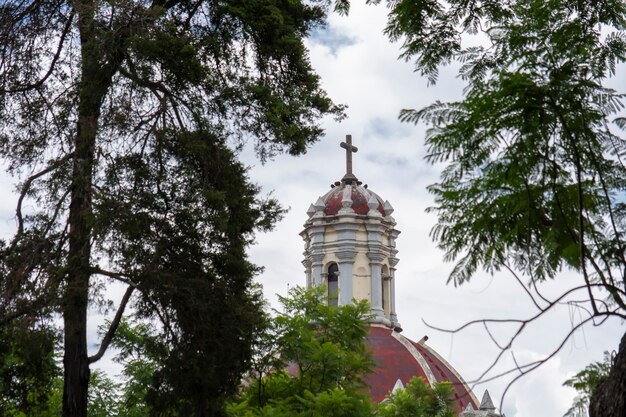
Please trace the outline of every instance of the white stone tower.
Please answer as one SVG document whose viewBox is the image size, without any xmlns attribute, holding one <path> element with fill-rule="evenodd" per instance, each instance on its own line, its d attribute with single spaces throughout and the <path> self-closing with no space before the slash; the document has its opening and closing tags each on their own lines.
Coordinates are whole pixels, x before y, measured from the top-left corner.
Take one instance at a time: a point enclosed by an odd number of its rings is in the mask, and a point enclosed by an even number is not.
<svg viewBox="0 0 626 417">
<path fill-rule="evenodd" d="M 454 368 L 449 363 L 426 344 L 428 336 L 415 343 L 402 335 L 395 308 L 395 274 L 398 261 L 395 241 L 400 232 L 396 228 L 391 205 L 361 183 L 352 172 L 352 154 L 358 150 L 352 143 L 350 134 L 340 146 L 346 150 L 346 173 L 341 181 L 335 182 L 327 193 L 319 198 L 307 211 L 308 217 L 301 235 L 305 242 L 304 259 L 308 287 L 323 285 L 327 287 L 329 305 L 347 305 L 354 299 L 367 299 L 371 306 L 371 321 L 366 342 L 370 350 L 375 365 L 372 373 L 363 378 L 373 402 L 381 402 L 392 391 L 407 384 L 413 377 L 420 376 L 432 385 L 437 382 L 450 381 L 454 391 L 452 397 L 459 417 L 499 417 L 487 392 L 480 403 L 468 385 Z"/>
<path fill-rule="evenodd" d="M 301 235 L 305 242 L 304 259 L 303 263 L 306 269 L 307 286 L 325 285 L 328 289 L 328 303 L 336 305 L 345 305 L 356 299 L 367 299 L 371 306 L 372 322 L 384 325 L 401 332 L 395 309 L 395 268 L 398 261 L 395 241 L 400 232 L 395 229 L 396 223 L 392 216 L 393 208 L 388 201 L 383 202 L 381 198 L 358 180 L 352 172 L 352 154 L 358 150 L 351 142 L 351 135 L 346 135 L 346 142 L 341 142 L 341 147 L 346 149 L 346 173 L 341 181 L 335 182 L 327 193 L 317 199 L 307 212 L 309 218 L 305 223 Z"/>
</svg>

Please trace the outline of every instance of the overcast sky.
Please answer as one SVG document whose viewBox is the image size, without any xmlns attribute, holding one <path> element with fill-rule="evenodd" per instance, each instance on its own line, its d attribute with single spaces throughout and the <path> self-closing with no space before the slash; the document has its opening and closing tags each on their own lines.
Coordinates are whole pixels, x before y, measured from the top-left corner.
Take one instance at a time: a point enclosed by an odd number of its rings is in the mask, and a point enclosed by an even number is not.
<svg viewBox="0 0 626 417">
<path fill-rule="evenodd" d="M 401 123 L 396 119 L 401 108 L 420 108 L 438 100 L 460 99 L 464 83 L 455 77 L 454 68 L 443 69 L 437 86 L 428 87 L 425 79 L 413 72 L 411 64 L 398 60 L 399 44 L 390 44 L 382 32 L 386 22 L 386 9 L 382 6 L 367 6 L 354 1 L 349 17 L 331 16 L 329 27 L 316 33 L 309 43 L 313 65 L 321 76 L 325 89 L 336 102 L 348 105 L 347 119 L 340 123 L 330 120 L 325 121 L 326 137 L 301 158 L 281 156 L 263 166 L 250 156 L 245 160 L 254 165 L 250 176 L 292 210 L 273 232 L 260 235 L 252 251 L 253 261 L 265 266 L 265 272 L 258 278 L 270 303 L 276 304 L 276 293 L 285 294 L 290 286 L 306 284 L 302 262 L 303 243 L 299 235 L 309 206 L 328 190 L 332 182 L 340 180 L 345 171 L 345 151 L 338 145 L 350 133 L 358 150 L 353 162 L 355 175 L 395 208 L 394 216 L 401 234 L 397 241 L 400 259 L 396 275 L 398 317 L 407 337 L 417 341 L 427 333 L 429 343 L 469 381 L 478 378 L 499 352 L 482 327 L 471 328 L 454 336 L 428 328 L 423 321 L 438 327 L 455 328 L 472 319 L 487 318 L 528 318 L 536 312 L 522 289 L 508 273 L 478 276 L 469 284 L 458 288 L 445 284 L 451 265 L 443 262 L 443 254 L 428 237 L 435 220 L 434 215 L 425 213 L 425 209 L 434 204 L 425 187 L 438 179 L 440 168 L 424 162 L 425 127 Z M 557 356 L 537 370 L 522 378 L 510 388 L 504 400 L 503 410 L 508 417 L 559 417 L 568 409 L 575 394 L 573 389 L 562 387 L 562 382 L 592 361 L 601 360 L 603 351 L 616 349 L 625 327 L 615 319 L 598 328 L 586 326 L 565 344 Z M 563 337 L 580 319 L 579 313 L 565 306 L 533 324 L 512 349 L 518 364 L 543 358 L 560 344 Z M 479 385 L 474 391 L 480 399 L 486 387 L 497 405 L 500 401 L 510 376 Z M 569 273 L 542 287 L 545 294 L 557 294 L 579 282 L 579 276 Z M 511 330 L 503 326 L 494 329 L 497 340 L 504 343 Z M 506 353 L 499 371 L 510 369 L 514 364 L 511 353 Z"/>
<path fill-rule="evenodd" d="M 439 327 L 455 328 L 472 319 L 489 318 L 527 318 L 536 312 L 523 291 L 509 274 L 480 275 L 459 289 L 445 283 L 452 264 L 443 263 L 443 254 L 428 237 L 435 217 L 424 212 L 433 202 L 425 187 L 437 180 L 440 168 L 424 162 L 424 145 L 425 127 L 399 123 L 397 116 L 401 108 L 419 108 L 438 100 L 460 99 L 463 83 L 455 77 L 455 69 L 443 69 L 437 86 L 427 87 L 426 81 L 413 72 L 410 64 L 398 61 L 399 45 L 390 44 L 382 33 L 386 20 L 386 9 L 382 6 L 367 6 L 354 1 L 349 17 L 332 16 L 328 27 L 315 33 L 309 44 L 313 66 L 321 76 L 324 87 L 335 102 L 347 105 L 347 119 L 339 123 L 330 119 L 323 122 L 327 136 L 302 157 L 280 156 L 263 166 L 246 150 L 241 157 L 252 166 L 250 173 L 252 179 L 290 208 L 289 213 L 273 232 L 260 235 L 250 254 L 254 262 L 266 268 L 258 278 L 270 303 L 276 307 L 276 294 L 286 295 L 289 287 L 305 284 L 302 252 L 303 242 L 298 234 L 302 229 L 308 207 L 329 189 L 331 183 L 340 179 L 345 171 L 345 153 L 338 145 L 349 133 L 359 150 L 354 157 L 354 171 L 358 178 L 395 208 L 394 216 L 401 234 L 397 241 L 400 261 L 396 275 L 396 305 L 405 336 L 417 341 L 427 333 L 429 344 L 454 366 L 468 382 L 478 378 L 496 357 L 498 350 L 482 328 L 477 327 L 452 335 L 428 328 L 423 322 Z M 564 345 L 559 354 L 539 369 L 515 383 L 505 396 L 503 410 L 507 417 L 559 417 L 567 410 L 575 393 L 572 389 L 562 387 L 562 382 L 592 361 L 601 360 L 603 351 L 616 349 L 625 327 L 615 319 L 600 327 L 586 326 Z M 581 317 L 577 312 L 564 307 L 530 326 L 512 350 L 518 363 L 540 359 L 553 350 Z M 10 180 L 0 175 L 0 197 L 5 204 L 0 205 L 0 234 L 6 239 L 14 225 L 14 197 Z M 476 395 L 480 398 L 487 387 L 498 405 L 510 377 L 490 381 L 475 388 Z M 566 274 L 543 287 L 546 294 L 556 294 L 578 282 L 576 274 Z M 493 329 L 496 339 L 504 344 L 511 330 L 503 326 Z M 94 312 L 90 334 L 91 349 L 96 350 L 95 324 L 101 319 Z M 514 363 L 511 354 L 507 352 L 498 371 L 510 369 Z M 99 366 L 119 372 L 109 361 L 103 361 Z M 119 290 L 111 293 L 115 304 L 119 303 Z"/>
</svg>

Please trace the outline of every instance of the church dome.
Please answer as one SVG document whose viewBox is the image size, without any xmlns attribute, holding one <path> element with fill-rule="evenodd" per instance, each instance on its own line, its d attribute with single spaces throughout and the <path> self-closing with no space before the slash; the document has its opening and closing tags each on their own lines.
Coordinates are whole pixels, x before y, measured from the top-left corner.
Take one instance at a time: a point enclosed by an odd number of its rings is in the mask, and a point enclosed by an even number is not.
<svg viewBox="0 0 626 417">
<path fill-rule="evenodd" d="M 368 215 L 371 209 L 379 213 L 384 217 L 390 215 L 393 210 L 388 202 L 384 202 L 380 196 L 369 189 L 359 181 L 355 183 L 349 183 L 343 182 L 337 182 L 331 186 L 331 190 L 321 197 L 321 203 L 323 203 L 323 212 L 325 216 L 333 216 L 338 214 L 344 207 L 352 209 L 356 215 Z"/>
<path fill-rule="evenodd" d="M 454 391 L 452 396 L 458 412 L 465 411 L 469 404 L 472 409 L 478 409 L 479 403 L 469 387 L 454 368 L 432 349 L 425 344 L 425 340 L 414 342 L 389 328 L 372 324 L 367 337 L 367 345 L 372 355 L 375 365 L 372 373 L 367 376 L 364 381 L 368 387 L 372 400 L 379 403 L 397 386 L 403 387 L 414 377 L 421 377 L 430 384 L 446 381 L 451 382 Z"/>
<path fill-rule="evenodd" d="M 318 198 L 315 204 L 311 204 L 307 213 L 311 217 L 320 217 L 333 216 L 347 214 L 388 218 L 392 221 L 391 215 L 394 211 L 391 205 L 388 201 L 384 201 L 379 195 L 368 189 L 368 185 L 363 183 L 356 178 L 352 171 L 352 153 L 359 149 L 351 144 L 351 136 L 348 135 L 346 141 L 341 143 L 341 147 L 346 148 L 346 173 L 341 180 L 331 185 L 331 190 L 322 196 Z"/>
</svg>

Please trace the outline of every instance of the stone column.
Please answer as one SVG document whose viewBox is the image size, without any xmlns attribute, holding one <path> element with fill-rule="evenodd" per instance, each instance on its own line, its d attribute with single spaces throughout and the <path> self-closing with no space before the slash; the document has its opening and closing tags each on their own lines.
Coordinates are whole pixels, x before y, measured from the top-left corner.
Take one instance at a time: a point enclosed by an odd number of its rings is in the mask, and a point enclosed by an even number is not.
<svg viewBox="0 0 626 417">
<path fill-rule="evenodd" d="M 352 302 L 353 294 L 353 267 L 354 259 L 356 255 L 356 251 L 348 250 L 336 251 L 336 255 L 339 260 L 338 264 L 339 272 L 339 305 L 347 305 Z"/>
<path fill-rule="evenodd" d="M 310 256 L 311 264 L 311 281 L 312 285 L 316 287 L 322 285 L 322 274 L 324 254 L 322 253 L 317 253 Z"/>
<path fill-rule="evenodd" d="M 400 259 L 394 258 L 389 258 L 390 268 L 390 286 L 389 284 L 390 292 L 390 318 L 393 324 L 398 322 L 396 311 L 395 302 L 395 273 L 396 269 L 395 267 Z"/>
<path fill-rule="evenodd" d="M 306 259 L 302 261 L 302 263 L 305 268 L 306 284 L 307 288 L 311 288 L 312 286 L 311 275 L 312 273 L 311 268 L 312 262 L 308 259 Z"/>
<path fill-rule="evenodd" d="M 384 317 L 384 312 L 382 302 L 383 298 L 382 289 L 382 263 L 384 259 L 384 255 L 380 253 L 370 252 L 367 255 L 370 261 L 371 281 L 371 313 L 378 317 Z"/>
</svg>

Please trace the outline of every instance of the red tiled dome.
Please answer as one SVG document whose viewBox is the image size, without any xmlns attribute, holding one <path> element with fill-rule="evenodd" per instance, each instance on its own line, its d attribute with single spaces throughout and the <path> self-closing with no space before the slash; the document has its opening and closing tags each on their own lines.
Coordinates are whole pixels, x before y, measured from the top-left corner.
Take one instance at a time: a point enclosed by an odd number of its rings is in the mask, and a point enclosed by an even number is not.
<svg viewBox="0 0 626 417">
<path fill-rule="evenodd" d="M 453 384 L 454 392 L 453 396 L 458 412 L 463 411 L 470 402 L 475 409 L 479 408 L 479 403 L 469 388 L 456 371 L 434 351 L 424 344 L 414 342 L 388 328 L 374 326 L 370 326 L 370 331 L 366 341 L 370 348 L 375 364 L 374 372 L 366 377 L 365 381 L 369 388 L 372 401 L 381 402 L 393 389 L 398 379 L 406 386 L 412 377 L 420 376 L 430 382 L 434 381 L 438 382 L 449 381 Z"/>
<path fill-rule="evenodd" d="M 324 215 L 329 216 L 336 215 L 342 208 L 342 203 L 347 186 L 351 189 L 348 190 L 351 207 L 357 215 L 367 215 L 370 210 L 368 203 L 374 197 L 378 203 L 376 210 L 383 216 L 385 216 L 385 203 L 378 195 L 359 183 L 355 184 L 347 184 L 343 182 L 339 185 L 335 186 L 321 198 L 325 205 L 324 211 Z"/>
</svg>

